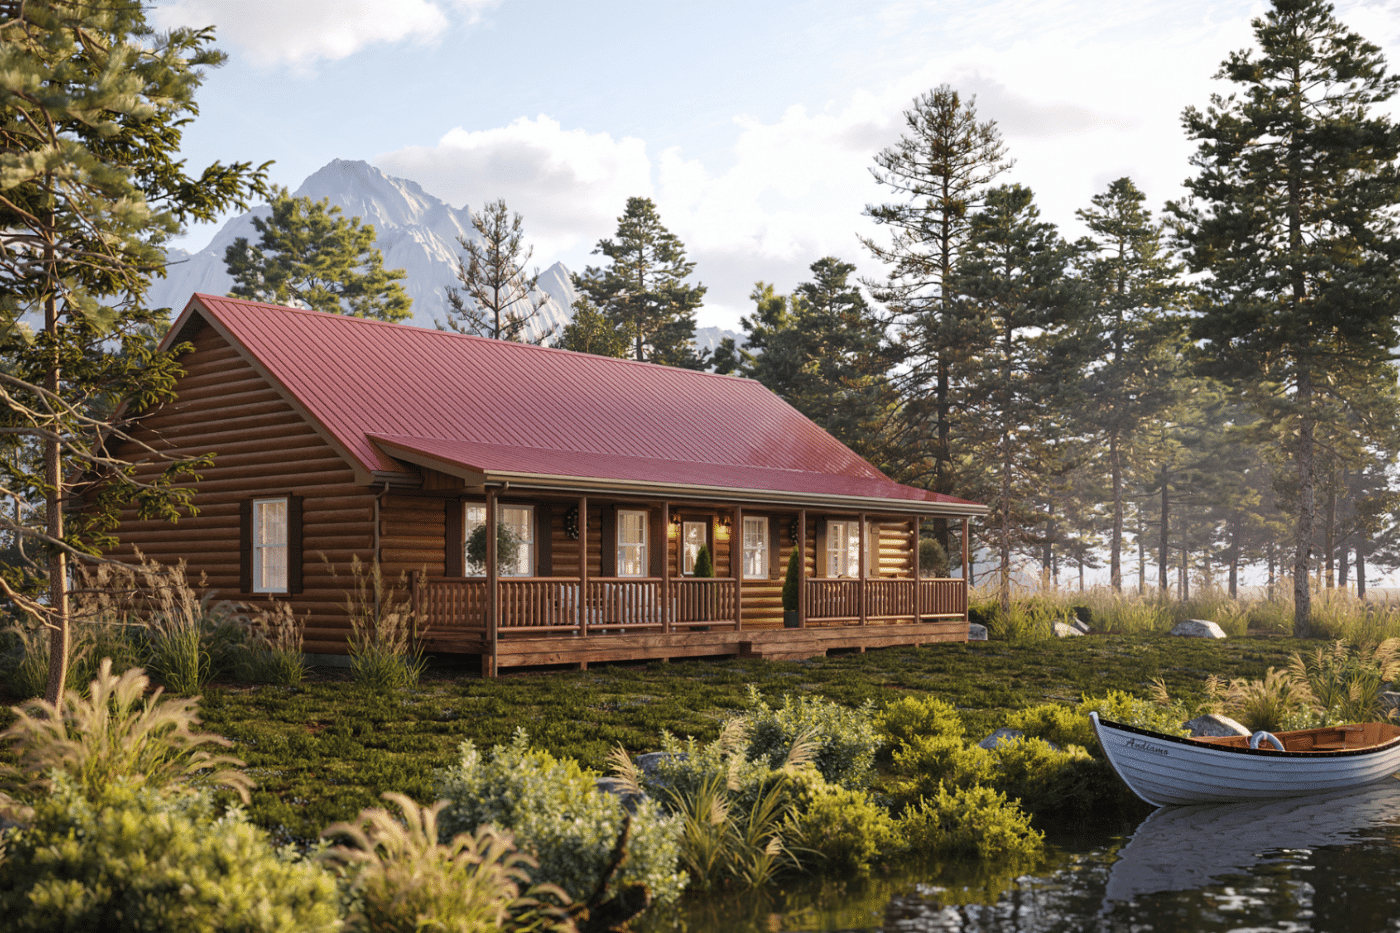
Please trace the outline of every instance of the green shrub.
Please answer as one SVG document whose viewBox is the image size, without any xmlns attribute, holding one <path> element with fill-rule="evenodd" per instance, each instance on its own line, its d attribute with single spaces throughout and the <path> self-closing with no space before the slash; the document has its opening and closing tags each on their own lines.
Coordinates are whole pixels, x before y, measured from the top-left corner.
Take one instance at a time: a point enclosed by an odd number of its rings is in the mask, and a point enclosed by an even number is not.
<svg viewBox="0 0 1400 933">
<path fill-rule="evenodd" d="M 574 930 L 564 906 L 569 900 L 562 890 L 538 885 L 522 898 L 533 861 L 517 852 L 511 841 L 489 826 L 455 836 L 448 844 L 440 844 L 436 818 L 444 802 L 423 809 L 403 794 L 387 793 L 382 796 L 400 808 L 402 821 L 381 808 L 363 810 L 353 823 L 337 823 L 324 830 L 323 837 L 342 837 L 349 842 L 325 853 L 326 860 L 349 868 L 359 906 L 355 922 L 372 933 L 418 933 L 423 930 L 496 931 Z M 540 896 L 555 900 L 556 904 L 541 903 Z"/>
<path fill-rule="evenodd" d="M 697 551 L 694 568 L 694 577 L 699 578 L 714 578 L 713 558 L 708 544 L 702 544 Z"/>
<path fill-rule="evenodd" d="M 511 527 L 498 522 L 496 552 L 498 570 L 508 570 L 516 565 L 520 548 L 522 542 Z M 481 567 L 485 567 L 487 558 L 488 531 L 485 523 L 476 527 L 466 540 L 465 549 L 466 558 L 469 563 Z"/>
<path fill-rule="evenodd" d="M 766 762 L 769 767 L 778 767 L 788 758 L 795 743 L 804 735 L 812 736 L 814 744 L 813 763 L 828 782 L 851 788 L 867 787 L 872 778 L 874 756 L 878 743 L 873 722 L 873 705 L 868 702 L 858 709 L 853 710 L 819 696 L 784 696 L 782 708 L 774 709 L 766 703 L 752 685 L 748 695 L 749 710 L 745 715 L 748 737 L 747 758 Z"/>
<path fill-rule="evenodd" d="M 992 752 L 996 760 L 997 770 L 994 786 L 1009 798 L 1018 800 L 1024 809 L 1035 814 L 1091 811 L 1106 792 L 1116 797 L 1116 779 L 1104 763 L 1091 757 L 1083 747 L 1071 744 L 1062 750 L 1054 749 L 1043 739 L 1022 737 L 999 742 Z"/>
<path fill-rule="evenodd" d="M 916 736 L 896 749 L 892 758 L 892 772 L 895 778 L 887 787 L 893 804 L 901 808 L 911 806 L 921 799 L 934 797 L 942 786 L 963 788 L 994 781 L 996 772 L 996 759 L 992 752 L 953 736 Z"/>
<path fill-rule="evenodd" d="M 799 553 L 795 550 L 788 563 L 782 590 L 782 606 L 785 612 L 796 611 L 799 607 L 800 590 L 799 585 Z"/>
<path fill-rule="evenodd" d="M 985 860 L 1029 860 L 1043 852 L 1044 835 L 1032 828 L 1028 817 L 1017 804 L 991 788 L 977 786 L 949 791 L 942 787 L 933 798 L 922 800 L 903 815 L 896 825 L 910 849 L 917 852 L 940 855 L 975 855 Z"/>
<path fill-rule="evenodd" d="M 107 784 L 96 801 L 66 773 L 54 772 L 51 793 L 37 803 L 27 827 L 7 833 L 8 852 L 0 864 L 0 912 L 8 930 L 19 931 L 191 931 L 328 931 L 340 929 L 340 895 L 334 878 L 319 866 L 273 850 L 264 833 L 246 822 L 237 810 L 216 819 L 209 797 L 201 792 L 171 794 L 126 777 Z"/>
<path fill-rule="evenodd" d="M 1390 638 L 1381 642 L 1352 645 L 1344 639 L 1337 640 L 1328 648 L 1318 648 L 1307 656 L 1297 653 L 1292 656 L 1288 670 L 1293 682 L 1307 689 L 1314 710 L 1334 722 L 1365 722 L 1384 718 L 1393 711 L 1382 702 L 1382 695 L 1400 671 L 1400 639 Z"/>
<path fill-rule="evenodd" d="M 582 770 L 574 759 L 556 759 L 545 751 L 530 749 L 526 732 L 518 729 L 510 745 L 493 747 L 485 756 L 470 742 L 462 743 L 459 763 L 437 774 L 438 794 L 448 802 L 439 819 L 440 836 L 445 840 L 487 824 L 512 833 L 517 846 L 539 863 L 532 877 L 538 882 L 559 885 L 572 899 L 588 901 L 606 878 L 605 897 L 614 897 L 630 884 L 645 884 L 656 904 L 674 901 L 685 887 L 686 877 L 678 868 L 680 824 L 667 818 L 655 801 L 640 801 L 632 814 L 625 862 L 614 876 L 608 877 L 609 862 L 629 816 L 617 796 L 597 789 L 594 775 Z"/>
<path fill-rule="evenodd" d="M 1120 723 L 1176 736 L 1188 736 L 1190 731 L 1183 727 L 1183 721 L 1191 717 L 1178 705 L 1165 706 L 1142 699 L 1122 691 L 1109 691 L 1106 695 L 1099 697 L 1083 696 L 1080 708 L 1086 719 L 1089 712 L 1097 712 L 1101 718 Z"/>
<path fill-rule="evenodd" d="M 1075 745 L 1087 748 L 1095 744 L 1094 730 L 1086 712 L 1061 704 L 1039 704 L 1013 712 L 1006 720 L 1007 727 L 1023 732 L 1028 738 L 1039 738 L 1062 748 Z"/>
<path fill-rule="evenodd" d="M 948 555 L 941 543 L 933 538 L 919 540 L 918 556 L 921 576 L 928 578 L 948 578 L 950 571 L 950 563 Z"/>
<path fill-rule="evenodd" d="M 787 834 L 803 858 L 834 870 L 864 872 L 869 870 L 873 861 L 879 858 L 890 858 L 897 853 L 902 843 L 896 824 L 886 809 L 880 806 L 865 792 L 829 784 L 814 769 L 806 769 L 794 779 L 795 815 L 790 818 L 791 828 Z"/>
<path fill-rule="evenodd" d="M 951 704 L 931 696 L 921 698 L 905 697 L 887 706 L 874 717 L 874 727 L 883 747 L 891 750 L 917 736 L 962 738 L 965 728 L 961 717 Z"/>
</svg>

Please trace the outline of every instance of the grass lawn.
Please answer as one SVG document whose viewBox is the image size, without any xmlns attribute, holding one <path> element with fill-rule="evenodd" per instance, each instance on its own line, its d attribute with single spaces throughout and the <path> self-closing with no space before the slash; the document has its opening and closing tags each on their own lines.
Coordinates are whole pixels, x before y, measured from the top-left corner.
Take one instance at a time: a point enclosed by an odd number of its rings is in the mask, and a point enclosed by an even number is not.
<svg viewBox="0 0 1400 933">
<path fill-rule="evenodd" d="M 1283 667 L 1292 652 L 1316 647 L 1316 643 L 1276 637 L 1234 638 L 1222 641 L 1158 637 L 1091 636 L 1020 644 L 997 642 L 890 649 L 805 662 L 739 660 L 610 666 L 586 671 L 511 675 L 489 682 L 444 666 L 430 669 L 419 688 L 401 693 L 375 693 L 356 688 L 345 671 L 324 672 L 300 688 L 211 684 L 199 705 L 206 728 L 230 738 L 258 785 L 248 815 L 282 841 L 311 839 L 330 822 L 351 818 L 387 790 L 401 791 L 422 802 L 431 801 L 434 771 L 450 763 L 463 739 L 485 746 L 505 742 L 518 727 L 528 730 L 533 744 L 601 770 L 607 750 L 620 743 L 632 754 L 657 748 L 663 730 L 710 740 L 725 719 L 744 708 L 750 683 L 772 702 L 789 693 L 816 693 L 852 707 L 871 699 L 878 707 L 909 692 L 936 695 L 963 710 L 972 736 L 992 731 L 1010 709 L 1120 689 L 1145 697 L 1149 679 L 1161 675 L 1174 695 L 1186 699 L 1199 695 L 1206 675 L 1257 678 L 1270 666 Z"/>
</svg>

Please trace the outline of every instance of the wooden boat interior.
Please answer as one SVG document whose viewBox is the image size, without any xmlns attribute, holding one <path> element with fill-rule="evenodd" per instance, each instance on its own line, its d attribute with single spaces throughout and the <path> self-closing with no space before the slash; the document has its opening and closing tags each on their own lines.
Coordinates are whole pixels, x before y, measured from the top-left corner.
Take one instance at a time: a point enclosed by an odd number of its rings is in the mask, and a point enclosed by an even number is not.
<svg viewBox="0 0 1400 933">
<path fill-rule="evenodd" d="M 1400 737 L 1400 725 L 1389 723 L 1371 722 L 1367 723 L 1278 732 L 1273 734 L 1283 743 L 1285 752 L 1326 752 L 1364 749 L 1381 745 Z M 1235 748 L 1249 748 L 1249 736 L 1227 736 L 1223 737 L 1196 737 L 1190 740 L 1198 743 Z M 1271 748 L 1267 743 L 1260 747 Z"/>
</svg>

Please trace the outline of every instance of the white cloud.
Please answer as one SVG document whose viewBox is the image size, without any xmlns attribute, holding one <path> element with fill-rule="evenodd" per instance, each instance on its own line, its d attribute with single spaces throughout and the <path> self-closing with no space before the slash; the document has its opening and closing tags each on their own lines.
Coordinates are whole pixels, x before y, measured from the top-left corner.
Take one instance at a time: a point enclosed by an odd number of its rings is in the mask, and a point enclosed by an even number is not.
<svg viewBox="0 0 1400 933">
<path fill-rule="evenodd" d="M 219 39 L 237 45 L 258 65 L 286 64 L 304 70 L 317 61 L 343 59 L 374 43 L 394 43 L 406 40 L 426 42 L 435 40 L 458 17 L 472 24 L 501 0 L 176 0 L 156 6 L 151 16 L 160 27 L 216 25 Z"/>
<path fill-rule="evenodd" d="M 536 258 L 548 264 L 561 254 L 585 255 L 598 239 L 611 234 L 629 196 L 649 196 L 652 192 L 652 167 L 643 141 L 632 137 L 615 139 L 608 134 L 563 129 L 557 121 L 542 115 L 534 119 L 520 118 L 505 127 L 476 131 L 455 128 L 443 136 L 436 145 L 403 148 L 373 159 L 386 172 L 418 181 L 426 191 L 453 204 L 479 208 L 484 202 L 503 197 L 510 208 L 523 214 L 527 236 L 536 246 Z"/>
</svg>

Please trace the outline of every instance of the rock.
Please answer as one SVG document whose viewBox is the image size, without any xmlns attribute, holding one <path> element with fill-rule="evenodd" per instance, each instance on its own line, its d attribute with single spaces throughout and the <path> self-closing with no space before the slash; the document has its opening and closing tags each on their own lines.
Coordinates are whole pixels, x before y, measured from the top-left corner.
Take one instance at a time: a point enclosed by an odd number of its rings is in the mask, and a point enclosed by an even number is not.
<svg viewBox="0 0 1400 933">
<path fill-rule="evenodd" d="M 1236 735 L 1247 736 L 1251 735 L 1251 731 L 1240 723 L 1229 717 L 1219 714 L 1204 714 L 1184 723 L 1183 726 L 1189 730 L 1193 736 L 1232 736 Z"/>
<path fill-rule="evenodd" d="M 646 778 L 655 778 L 659 763 L 671 757 L 667 752 L 651 752 L 636 755 L 633 762 Z M 681 753 L 675 757 L 683 760 L 687 758 L 687 754 Z"/>
<path fill-rule="evenodd" d="M 1091 630 L 1088 624 L 1082 619 L 1076 617 L 1070 624 L 1071 627 L 1075 629 L 1081 634 L 1089 634 Z"/>
<path fill-rule="evenodd" d="M 1380 707 L 1382 711 L 1387 711 L 1400 709 L 1400 692 L 1390 691 L 1383 691 L 1379 696 Z"/>
<path fill-rule="evenodd" d="M 1184 637 L 1223 639 L 1227 637 L 1221 628 L 1215 623 L 1210 621 L 1197 619 L 1188 619 L 1180 622 L 1171 630 L 1170 635 Z"/>
<path fill-rule="evenodd" d="M 1024 733 L 1020 730 L 1016 730 L 1004 727 L 998 729 L 978 743 L 980 748 L 989 749 L 994 749 L 1001 741 L 1010 741 L 1024 737 Z"/>
<path fill-rule="evenodd" d="M 976 623 L 969 623 L 968 632 L 968 641 L 986 641 L 988 638 L 988 632 L 986 626 Z"/>
<path fill-rule="evenodd" d="M 1058 621 L 1053 624 L 1053 632 L 1056 637 L 1082 636 L 1086 633 L 1076 627 Z"/>
<path fill-rule="evenodd" d="M 623 786 L 623 782 L 616 778 L 606 777 L 600 777 L 595 780 L 595 786 L 601 791 L 618 796 L 622 805 L 629 813 L 634 812 L 638 802 L 647 798 L 645 793 L 640 794 L 632 792 Z"/>
</svg>

